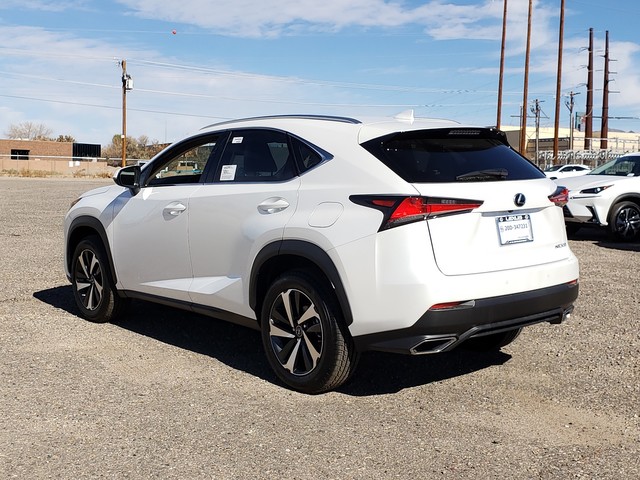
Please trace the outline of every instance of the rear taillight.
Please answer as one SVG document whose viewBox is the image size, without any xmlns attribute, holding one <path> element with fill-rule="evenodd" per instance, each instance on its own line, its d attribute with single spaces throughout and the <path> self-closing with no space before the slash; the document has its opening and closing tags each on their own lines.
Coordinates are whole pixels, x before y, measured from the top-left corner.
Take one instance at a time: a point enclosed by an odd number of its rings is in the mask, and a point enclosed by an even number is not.
<svg viewBox="0 0 640 480">
<path fill-rule="evenodd" d="M 550 201 L 556 205 L 556 206 L 561 207 L 565 206 L 568 202 L 569 198 L 569 192 L 567 188 L 563 186 L 558 186 L 554 193 L 548 197 Z"/>
<path fill-rule="evenodd" d="M 350 198 L 354 203 L 380 210 L 384 216 L 383 221 L 379 230 L 384 230 L 406 224 L 440 216 L 464 213 L 468 212 L 481 206 L 483 202 L 475 200 L 444 198 L 422 197 L 373 196 L 363 195 L 355 195 Z"/>
</svg>

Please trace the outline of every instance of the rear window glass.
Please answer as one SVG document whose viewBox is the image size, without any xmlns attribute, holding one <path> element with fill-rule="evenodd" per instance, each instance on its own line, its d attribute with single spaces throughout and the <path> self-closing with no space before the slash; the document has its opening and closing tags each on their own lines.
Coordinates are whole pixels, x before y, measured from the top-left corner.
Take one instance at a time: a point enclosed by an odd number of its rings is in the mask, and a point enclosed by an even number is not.
<svg viewBox="0 0 640 480">
<path fill-rule="evenodd" d="M 362 146 L 402 178 L 411 183 L 476 182 L 483 181 L 520 180 L 546 177 L 538 168 L 514 151 L 502 141 L 498 133 L 487 129 L 463 130 L 440 129 L 405 132 L 394 134 L 366 142 Z"/>
<path fill-rule="evenodd" d="M 308 145 L 301 141 L 295 138 L 292 138 L 292 144 L 297 154 L 299 160 L 298 164 L 300 172 L 304 172 L 312 168 L 322 162 L 323 158 L 322 156 Z"/>
</svg>

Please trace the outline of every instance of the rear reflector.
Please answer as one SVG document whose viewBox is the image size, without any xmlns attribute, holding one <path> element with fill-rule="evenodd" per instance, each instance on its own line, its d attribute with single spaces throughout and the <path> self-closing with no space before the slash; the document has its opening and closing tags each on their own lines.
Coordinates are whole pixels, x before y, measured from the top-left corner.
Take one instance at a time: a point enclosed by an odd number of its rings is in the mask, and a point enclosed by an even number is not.
<svg viewBox="0 0 640 480">
<path fill-rule="evenodd" d="M 469 301 L 465 301 L 447 302 L 436 304 L 430 307 L 429 311 L 437 310 L 441 310 L 462 309 L 471 308 L 475 307 L 475 300 L 471 300 Z"/>
<path fill-rule="evenodd" d="M 382 224 L 379 230 L 383 230 L 406 224 L 440 216 L 464 213 L 471 211 L 481 206 L 483 202 L 475 200 L 446 198 L 420 197 L 412 196 L 406 197 L 384 196 L 354 195 L 349 198 L 355 203 L 380 210 L 384 216 Z"/>
</svg>

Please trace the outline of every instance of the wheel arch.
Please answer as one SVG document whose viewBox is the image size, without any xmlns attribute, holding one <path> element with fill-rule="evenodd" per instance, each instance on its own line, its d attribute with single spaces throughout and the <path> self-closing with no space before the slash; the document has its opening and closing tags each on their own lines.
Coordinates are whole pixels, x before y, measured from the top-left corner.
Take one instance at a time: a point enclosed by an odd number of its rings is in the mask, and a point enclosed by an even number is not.
<svg viewBox="0 0 640 480">
<path fill-rule="evenodd" d="M 76 247 L 84 238 L 93 235 L 97 235 L 100 239 L 107 255 L 109 266 L 109 273 L 114 285 L 117 283 L 114 264 L 107 235 L 103 225 L 97 218 L 89 216 L 80 216 L 73 220 L 68 230 L 68 234 L 65 249 L 66 247 L 65 258 L 68 277 L 72 269 L 73 254 Z"/>
<path fill-rule="evenodd" d="M 302 240 L 283 240 L 266 245 L 257 255 L 252 267 L 249 286 L 249 304 L 256 314 L 259 322 L 262 302 L 269 287 L 273 280 L 286 271 L 298 269 L 310 271 L 319 276 L 320 280 L 325 281 L 327 285 L 334 293 L 341 309 L 346 325 L 349 326 L 353 320 L 350 305 L 340 276 L 334 263 L 326 252 L 318 246 Z"/>
<path fill-rule="evenodd" d="M 629 192 L 620 195 L 613 200 L 610 205 L 609 210 L 607 213 L 607 223 L 611 224 L 614 207 L 618 204 L 622 202 L 627 201 L 634 203 L 640 208 L 640 193 Z"/>
</svg>

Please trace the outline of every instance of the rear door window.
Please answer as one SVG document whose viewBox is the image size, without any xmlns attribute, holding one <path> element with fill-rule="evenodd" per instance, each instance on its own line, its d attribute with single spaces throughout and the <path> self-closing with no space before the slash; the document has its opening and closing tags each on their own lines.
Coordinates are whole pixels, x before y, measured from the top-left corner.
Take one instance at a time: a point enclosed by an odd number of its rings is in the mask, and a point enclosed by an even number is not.
<svg viewBox="0 0 640 480">
<path fill-rule="evenodd" d="M 488 129 L 433 129 L 397 133 L 366 142 L 362 146 L 407 182 L 414 183 L 479 182 L 488 181 L 520 180 L 546 177 L 537 167 L 509 147 L 498 132 Z"/>
<path fill-rule="evenodd" d="M 229 137 L 219 166 L 214 181 L 235 183 L 274 182 L 289 180 L 295 176 L 294 160 L 289 147 L 287 135 L 283 132 L 265 129 L 248 129 L 244 130 L 234 130 Z"/>
</svg>

